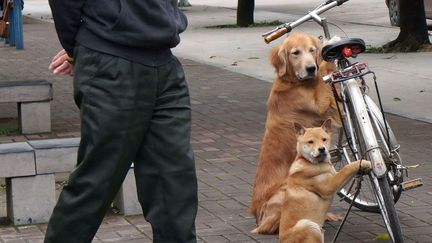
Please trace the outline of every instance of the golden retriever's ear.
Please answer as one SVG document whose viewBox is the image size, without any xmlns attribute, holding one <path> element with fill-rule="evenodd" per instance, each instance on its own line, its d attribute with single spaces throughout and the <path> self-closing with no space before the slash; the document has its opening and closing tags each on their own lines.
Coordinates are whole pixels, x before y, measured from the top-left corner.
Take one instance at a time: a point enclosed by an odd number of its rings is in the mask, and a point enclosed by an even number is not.
<svg viewBox="0 0 432 243">
<path fill-rule="evenodd" d="M 314 45 L 316 48 L 316 64 L 318 68 L 323 60 L 321 52 L 322 52 L 322 44 L 320 40 L 316 37 L 315 36 L 311 36 L 312 41 Z"/>
<path fill-rule="evenodd" d="M 271 51 L 270 60 L 271 64 L 275 67 L 276 72 L 279 77 L 283 77 L 287 72 L 287 61 L 286 52 L 282 45 L 281 45 L 274 47 Z"/>
<path fill-rule="evenodd" d="M 322 130 L 323 128 L 325 132 L 330 133 L 332 132 L 332 122 L 330 118 L 325 121 L 324 122 L 321 126 Z"/>
<path fill-rule="evenodd" d="M 301 124 L 294 122 L 294 127 L 296 135 L 297 136 L 299 136 L 304 135 L 305 131 L 305 129 Z"/>
</svg>

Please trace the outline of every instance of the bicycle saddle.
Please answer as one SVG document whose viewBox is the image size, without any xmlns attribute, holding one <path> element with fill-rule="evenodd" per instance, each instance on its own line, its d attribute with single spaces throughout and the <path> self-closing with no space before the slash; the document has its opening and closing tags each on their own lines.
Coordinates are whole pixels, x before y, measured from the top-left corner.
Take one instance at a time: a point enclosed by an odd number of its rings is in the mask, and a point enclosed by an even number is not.
<svg viewBox="0 0 432 243">
<path fill-rule="evenodd" d="M 333 61 L 333 60 L 342 58 L 347 57 L 355 57 L 359 54 L 365 51 L 366 48 L 365 43 L 362 39 L 358 38 L 347 38 L 324 46 L 322 50 L 322 56 L 325 61 Z M 344 49 L 348 52 L 349 53 L 344 53 Z"/>
</svg>

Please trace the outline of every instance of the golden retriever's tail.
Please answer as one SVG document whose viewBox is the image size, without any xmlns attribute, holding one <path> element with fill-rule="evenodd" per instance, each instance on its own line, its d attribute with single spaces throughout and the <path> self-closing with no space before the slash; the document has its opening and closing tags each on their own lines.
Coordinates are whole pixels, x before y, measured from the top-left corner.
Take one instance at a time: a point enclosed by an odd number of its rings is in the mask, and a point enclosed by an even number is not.
<svg viewBox="0 0 432 243">
<path fill-rule="evenodd" d="M 324 235 L 322 229 L 320 225 L 310 220 L 306 219 L 302 219 L 297 222 L 289 231 L 282 231 L 280 237 L 280 242 L 283 243 L 324 243 Z"/>
</svg>

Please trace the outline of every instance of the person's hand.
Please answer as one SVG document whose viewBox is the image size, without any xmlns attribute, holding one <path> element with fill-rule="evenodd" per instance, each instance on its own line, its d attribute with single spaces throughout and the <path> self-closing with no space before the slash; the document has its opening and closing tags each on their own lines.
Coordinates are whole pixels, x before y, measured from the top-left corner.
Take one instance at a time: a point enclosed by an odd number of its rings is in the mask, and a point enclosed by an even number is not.
<svg viewBox="0 0 432 243">
<path fill-rule="evenodd" d="M 73 64 L 68 60 L 70 59 L 65 50 L 64 49 L 60 51 L 53 57 L 53 58 L 49 66 L 49 70 L 53 71 L 54 74 L 63 75 L 73 75 Z"/>
</svg>

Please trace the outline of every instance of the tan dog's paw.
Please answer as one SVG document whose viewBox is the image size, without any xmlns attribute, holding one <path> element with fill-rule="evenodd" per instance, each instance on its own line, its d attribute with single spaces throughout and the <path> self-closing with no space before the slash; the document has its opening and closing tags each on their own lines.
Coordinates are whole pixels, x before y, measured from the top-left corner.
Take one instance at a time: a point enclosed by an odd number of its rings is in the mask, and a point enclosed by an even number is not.
<svg viewBox="0 0 432 243">
<path fill-rule="evenodd" d="M 343 218 L 344 217 L 340 214 L 333 213 L 329 212 L 327 212 L 326 217 L 326 221 L 335 222 L 341 221 Z"/>
<path fill-rule="evenodd" d="M 373 167 L 372 166 L 371 162 L 366 160 L 362 160 L 360 163 L 360 168 L 364 170 L 369 170 Z"/>
</svg>

